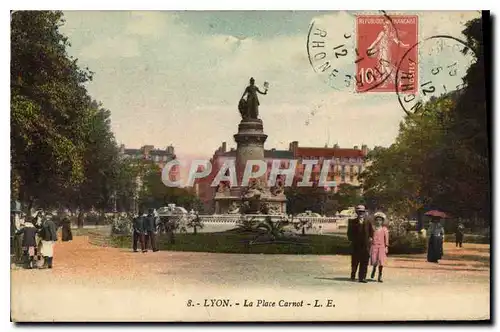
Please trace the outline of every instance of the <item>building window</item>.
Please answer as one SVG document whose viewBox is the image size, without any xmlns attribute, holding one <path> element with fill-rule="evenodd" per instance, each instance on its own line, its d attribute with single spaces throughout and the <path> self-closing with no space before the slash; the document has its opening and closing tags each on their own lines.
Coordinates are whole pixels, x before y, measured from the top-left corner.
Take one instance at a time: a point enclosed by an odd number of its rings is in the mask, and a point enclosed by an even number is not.
<svg viewBox="0 0 500 332">
<path fill-rule="evenodd" d="M 350 167 L 350 182 L 354 182 L 354 167 L 352 164 Z"/>
<path fill-rule="evenodd" d="M 345 165 L 342 165 L 341 168 L 341 182 L 345 182 Z"/>
</svg>

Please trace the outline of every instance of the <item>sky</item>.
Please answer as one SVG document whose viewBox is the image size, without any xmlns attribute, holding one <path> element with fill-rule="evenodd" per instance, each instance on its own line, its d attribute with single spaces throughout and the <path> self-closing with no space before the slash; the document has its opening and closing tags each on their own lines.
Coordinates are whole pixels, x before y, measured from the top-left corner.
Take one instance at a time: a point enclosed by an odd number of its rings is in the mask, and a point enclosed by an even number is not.
<svg viewBox="0 0 500 332">
<path fill-rule="evenodd" d="M 351 148 L 355 145 L 387 146 L 393 143 L 405 113 L 395 92 L 375 92 L 357 93 L 326 82 L 325 76 L 314 72 L 308 57 L 308 33 L 311 22 L 325 29 L 332 46 L 345 33 L 356 33 L 356 12 L 268 11 L 66 11 L 61 32 L 68 36 L 71 43 L 68 53 L 77 59 L 81 67 L 87 67 L 94 72 L 94 79 L 87 85 L 90 95 L 111 110 L 113 130 L 118 143 L 131 148 L 138 148 L 147 144 L 163 149 L 172 143 L 178 155 L 194 155 L 198 157 L 210 157 L 224 140 L 229 148 L 237 146 L 232 136 L 236 133 L 240 117 L 237 106 L 250 77 L 255 77 L 256 85 L 262 88 L 266 80 L 270 86 L 267 96 L 259 96 L 260 102 L 259 114 L 264 123 L 264 130 L 268 137 L 264 148 L 288 149 L 289 142 L 297 140 L 300 146 L 331 146 L 336 143 L 343 147 Z M 388 12 L 389 17 L 405 14 L 418 15 L 419 65 L 420 79 L 424 80 L 431 66 L 446 66 L 451 58 L 459 62 L 459 75 L 455 78 L 443 77 L 438 85 L 445 81 L 450 86 L 457 86 L 455 80 L 463 76 L 472 58 L 457 53 L 453 46 L 454 39 L 427 39 L 435 35 L 445 35 L 463 40 L 462 30 L 465 22 L 480 15 L 478 11 L 460 12 Z M 353 68 L 355 54 L 351 51 L 348 56 L 338 61 L 338 67 L 347 72 Z M 443 40 L 452 44 L 442 46 Z M 382 15 L 376 12 L 365 12 L 371 14 Z"/>
</svg>

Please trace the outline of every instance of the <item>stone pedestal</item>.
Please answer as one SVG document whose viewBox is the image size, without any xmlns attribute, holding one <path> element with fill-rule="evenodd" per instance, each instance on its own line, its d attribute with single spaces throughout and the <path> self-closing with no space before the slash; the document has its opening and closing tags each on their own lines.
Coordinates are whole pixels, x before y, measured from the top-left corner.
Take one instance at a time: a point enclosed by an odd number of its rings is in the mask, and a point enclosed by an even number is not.
<svg viewBox="0 0 500 332">
<path fill-rule="evenodd" d="M 236 165 L 237 179 L 239 186 L 226 189 L 225 191 L 216 193 L 215 198 L 216 214 L 235 213 L 240 213 L 240 209 L 242 205 L 246 205 L 246 210 L 250 204 L 253 207 L 250 213 L 258 214 L 262 212 L 259 206 L 265 206 L 270 210 L 269 214 L 277 214 L 286 213 L 286 196 L 282 193 L 275 195 L 270 190 L 267 185 L 267 172 L 257 180 L 259 185 L 241 187 L 242 179 L 246 164 L 248 160 L 265 160 L 264 155 L 264 144 L 268 136 L 264 133 L 262 120 L 258 119 L 243 119 L 238 126 L 238 131 L 234 138 L 237 144 L 236 157 Z"/>
</svg>

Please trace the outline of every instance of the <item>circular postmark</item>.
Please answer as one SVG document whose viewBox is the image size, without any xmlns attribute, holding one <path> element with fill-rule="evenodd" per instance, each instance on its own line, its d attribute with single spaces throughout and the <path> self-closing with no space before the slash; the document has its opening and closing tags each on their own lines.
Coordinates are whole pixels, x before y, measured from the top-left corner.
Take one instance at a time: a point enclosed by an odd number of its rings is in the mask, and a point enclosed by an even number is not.
<svg viewBox="0 0 500 332">
<path fill-rule="evenodd" d="M 461 89 L 465 87 L 465 82 L 464 78 L 470 65 L 475 62 L 476 56 L 473 48 L 463 41 L 455 37 L 444 35 L 436 35 L 427 38 L 413 45 L 403 56 L 397 68 L 395 85 L 399 103 L 403 109 L 408 115 L 420 113 L 423 109 L 424 104 L 433 98 L 438 98 L 453 91 Z M 418 48 L 418 52 L 414 51 Z"/>
<path fill-rule="evenodd" d="M 337 90 L 353 90 L 357 92 L 380 91 L 394 92 L 395 75 L 397 70 L 397 65 L 402 54 L 401 47 L 408 47 L 416 42 L 406 43 L 401 41 L 399 31 L 403 16 L 391 17 L 383 11 L 376 15 L 338 13 L 328 19 L 316 19 L 310 25 L 307 40 L 307 51 L 309 63 L 315 72 L 323 77 L 329 86 Z M 417 18 L 410 17 L 415 23 Z"/>
</svg>

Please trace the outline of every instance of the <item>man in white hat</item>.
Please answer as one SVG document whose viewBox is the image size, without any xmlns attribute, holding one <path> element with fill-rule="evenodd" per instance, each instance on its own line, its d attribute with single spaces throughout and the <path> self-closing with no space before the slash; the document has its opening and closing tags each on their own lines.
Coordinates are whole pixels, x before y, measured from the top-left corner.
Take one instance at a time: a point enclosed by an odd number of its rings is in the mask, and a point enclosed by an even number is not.
<svg viewBox="0 0 500 332">
<path fill-rule="evenodd" d="M 366 278 L 370 254 L 371 241 L 373 237 L 373 226 L 369 221 L 365 219 L 366 210 L 364 205 L 358 205 L 355 209 L 357 217 L 349 220 L 347 232 L 348 239 L 351 243 L 351 280 L 354 281 L 359 264 L 359 282 L 366 283 Z"/>
</svg>

